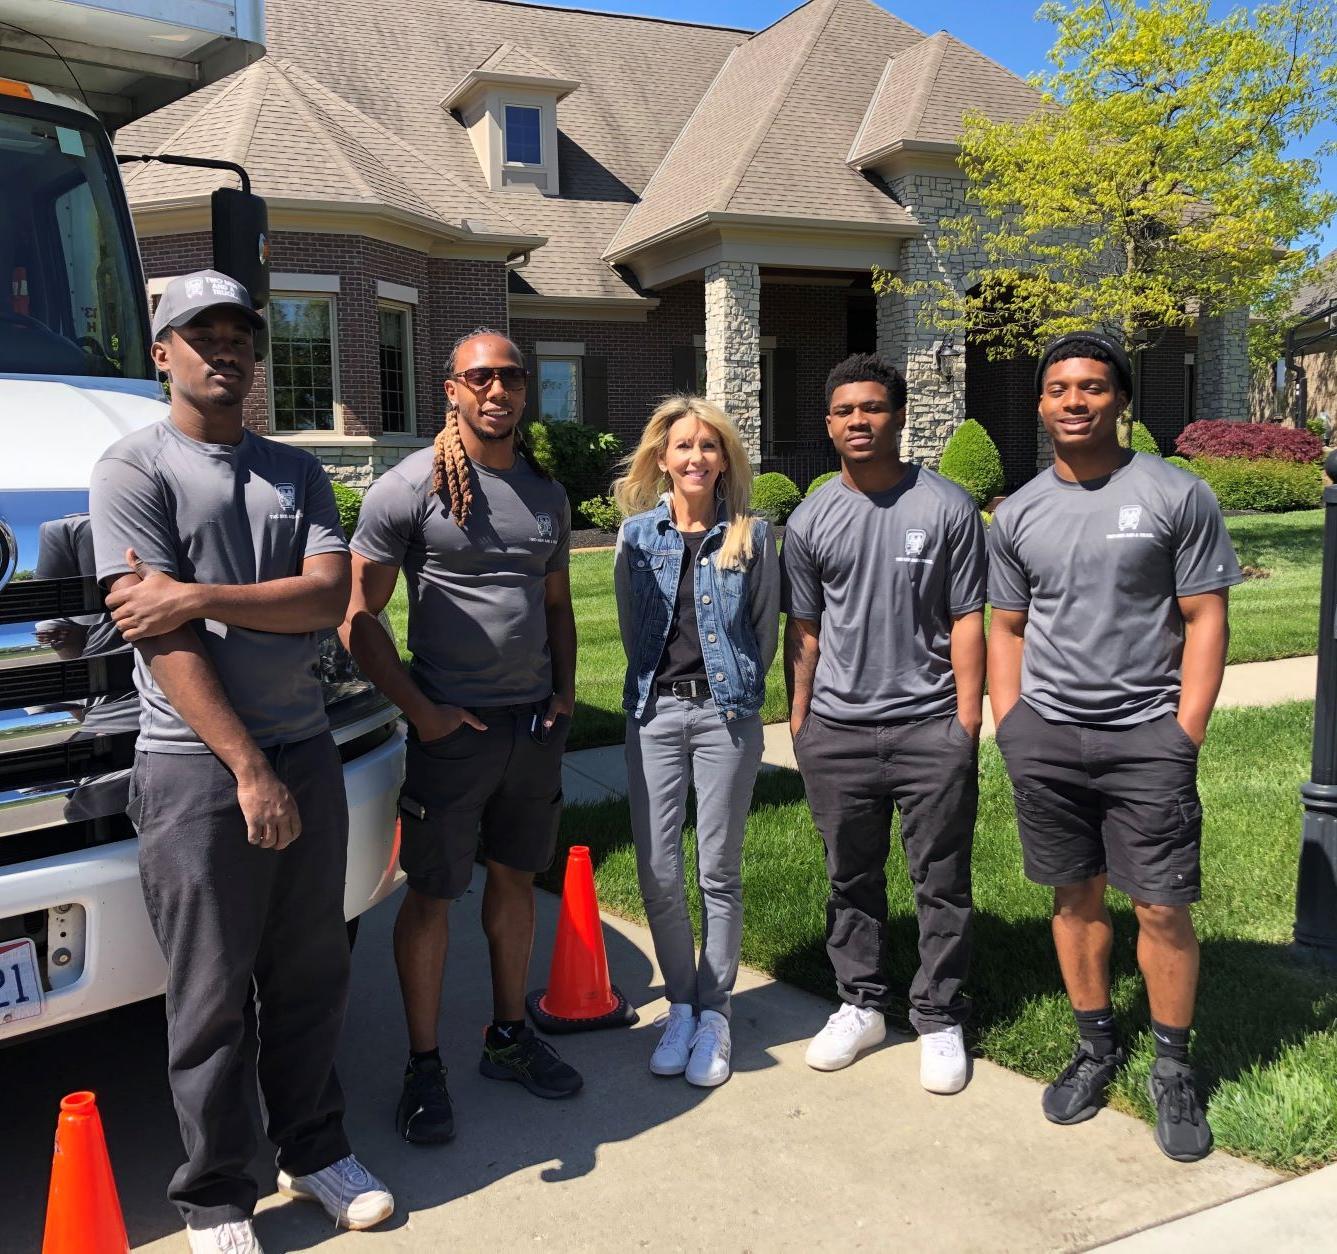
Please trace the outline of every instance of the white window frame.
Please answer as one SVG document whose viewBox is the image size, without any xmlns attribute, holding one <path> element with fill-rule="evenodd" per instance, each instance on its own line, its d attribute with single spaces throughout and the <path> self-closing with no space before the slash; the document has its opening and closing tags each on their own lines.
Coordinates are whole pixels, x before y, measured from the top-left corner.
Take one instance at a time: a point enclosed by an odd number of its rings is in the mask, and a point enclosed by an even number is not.
<svg viewBox="0 0 1337 1254">
<path fill-rule="evenodd" d="M 385 416 L 382 410 L 382 435 L 416 435 L 416 382 L 413 333 L 414 329 L 414 311 L 411 305 L 395 300 L 382 298 L 377 301 L 378 393 L 380 389 L 380 314 L 382 310 L 403 315 L 405 338 L 404 367 L 405 429 L 391 431 L 384 426 Z"/>
<path fill-rule="evenodd" d="M 504 99 L 501 103 L 501 142 L 503 167 L 528 171 L 542 171 L 548 168 L 545 138 L 546 122 L 546 106 L 538 103 Z M 538 116 L 539 160 L 535 162 L 524 162 L 511 159 L 508 152 L 507 133 L 507 113 L 511 108 L 535 112 Z"/>
<path fill-rule="evenodd" d="M 334 426 L 332 431 L 278 431 L 276 424 L 275 399 L 276 383 L 272 366 L 272 351 L 266 365 L 268 424 L 270 434 L 299 441 L 304 438 L 327 438 L 344 434 L 344 415 L 341 397 L 341 377 L 339 351 L 337 292 L 338 276 L 329 276 L 335 279 L 334 290 L 284 290 L 271 292 L 270 303 L 284 299 L 322 301 L 330 307 L 331 368 L 332 374 L 332 406 Z"/>
</svg>

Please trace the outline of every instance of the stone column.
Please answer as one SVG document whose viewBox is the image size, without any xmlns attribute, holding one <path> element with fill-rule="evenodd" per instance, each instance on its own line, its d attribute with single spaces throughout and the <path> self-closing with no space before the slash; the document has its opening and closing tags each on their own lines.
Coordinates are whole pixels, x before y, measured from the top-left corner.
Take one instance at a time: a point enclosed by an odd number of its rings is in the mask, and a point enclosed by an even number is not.
<svg viewBox="0 0 1337 1254">
<path fill-rule="evenodd" d="M 1197 390 L 1195 410 L 1197 419 L 1214 419 L 1246 422 L 1249 418 L 1249 375 L 1247 338 L 1248 310 L 1235 310 L 1223 315 L 1199 318 L 1195 363 L 1196 384 Z"/>
<path fill-rule="evenodd" d="M 722 408 L 736 423 L 754 468 L 760 466 L 761 432 L 760 396 L 761 378 L 760 349 L 760 273 L 756 263 L 718 262 L 705 267 L 705 341 L 707 360 L 707 397 Z"/>
</svg>

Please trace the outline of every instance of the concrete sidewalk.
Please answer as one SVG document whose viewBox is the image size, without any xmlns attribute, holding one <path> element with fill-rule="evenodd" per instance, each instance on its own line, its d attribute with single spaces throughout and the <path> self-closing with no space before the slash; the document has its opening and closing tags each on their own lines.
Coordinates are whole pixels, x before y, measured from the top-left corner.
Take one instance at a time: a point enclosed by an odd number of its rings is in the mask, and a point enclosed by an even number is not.
<svg viewBox="0 0 1337 1254">
<path fill-rule="evenodd" d="M 1294 700 L 1314 699 L 1317 677 L 1317 658 L 1310 656 L 1227 666 L 1217 708 L 1275 705 Z M 577 751 L 567 755 L 564 764 L 564 795 L 568 803 L 591 803 L 626 795 L 626 773 L 621 744 Z M 769 766 L 797 769 L 787 725 L 780 723 L 766 726 L 764 761 Z M 985 700 L 983 734 L 990 737 L 995 729 L 988 698 Z"/>
</svg>

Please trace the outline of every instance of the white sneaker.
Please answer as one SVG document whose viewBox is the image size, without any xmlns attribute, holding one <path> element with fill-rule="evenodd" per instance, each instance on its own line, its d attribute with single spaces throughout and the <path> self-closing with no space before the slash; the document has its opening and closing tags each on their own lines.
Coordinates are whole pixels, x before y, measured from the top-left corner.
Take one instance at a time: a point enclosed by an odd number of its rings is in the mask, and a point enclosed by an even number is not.
<svg viewBox="0 0 1337 1254">
<path fill-rule="evenodd" d="M 255 1234 L 251 1220 L 231 1221 L 208 1229 L 186 1228 L 191 1254 L 263 1254 L 262 1248 Z"/>
<path fill-rule="evenodd" d="M 962 1029 L 958 1024 L 920 1035 L 921 1056 L 920 1071 L 921 1085 L 929 1092 L 940 1094 L 955 1094 L 965 1087 L 968 1073 L 968 1058 L 964 1043 Z"/>
<path fill-rule="evenodd" d="M 822 1030 L 809 1044 L 805 1057 L 806 1064 L 820 1071 L 834 1071 L 850 1065 L 860 1052 L 882 1043 L 886 1035 L 885 1019 L 881 1011 L 845 1003 L 830 1017 Z"/>
<path fill-rule="evenodd" d="M 716 1011 L 704 1010 L 700 1018 L 700 1025 L 693 1037 L 690 1059 L 686 1067 L 685 1077 L 688 1082 L 699 1087 L 714 1087 L 724 1083 L 730 1076 L 731 1039 L 729 1022 L 726 1017 Z"/>
<path fill-rule="evenodd" d="M 322 1206 L 338 1226 L 354 1230 L 371 1228 L 389 1217 L 394 1209 L 393 1199 L 383 1183 L 366 1170 L 352 1154 L 310 1175 L 294 1177 L 280 1169 L 277 1178 L 278 1190 L 283 1196 L 316 1201 Z"/>
<path fill-rule="evenodd" d="M 692 1004 L 672 1003 L 667 1014 L 656 1019 L 656 1025 L 664 1024 L 664 1032 L 650 1059 L 650 1072 L 660 1076 L 675 1076 L 683 1074 L 688 1064 L 693 1040 L 698 1024 Z"/>
</svg>

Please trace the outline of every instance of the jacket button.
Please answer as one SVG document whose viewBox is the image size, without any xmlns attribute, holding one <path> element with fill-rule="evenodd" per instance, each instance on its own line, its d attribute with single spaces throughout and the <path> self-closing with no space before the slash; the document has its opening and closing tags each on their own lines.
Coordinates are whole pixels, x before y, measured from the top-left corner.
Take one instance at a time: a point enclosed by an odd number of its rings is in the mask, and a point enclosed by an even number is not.
<svg viewBox="0 0 1337 1254">
<path fill-rule="evenodd" d="M 638 568 L 643 568 L 646 566 L 646 562 L 643 560 L 638 560 L 637 563 Z"/>
<path fill-rule="evenodd" d="M 711 604 L 711 599 L 709 595 L 703 595 L 702 600 L 701 598 L 703 604 Z"/>
<path fill-rule="evenodd" d="M 736 716 L 734 711 L 731 710 L 727 712 L 726 717 L 727 720 L 733 720 Z"/>
<path fill-rule="evenodd" d="M 716 635 L 713 633 L 708 633 L 707 639 L 709 643 L 716 643 L 717 639 Z"/>
<path fill-rule="evenodd" d="M 709 563 L 709 559 L 703 556 L 700 560 L 700 564 L 703 566 L 707 566 Z"/>
<path fill-rule="evenodd" d="M 724 672 L 716 672 L 715 679 L 720 682 L 723 682 L 725 678 Z"/>
</svg>

